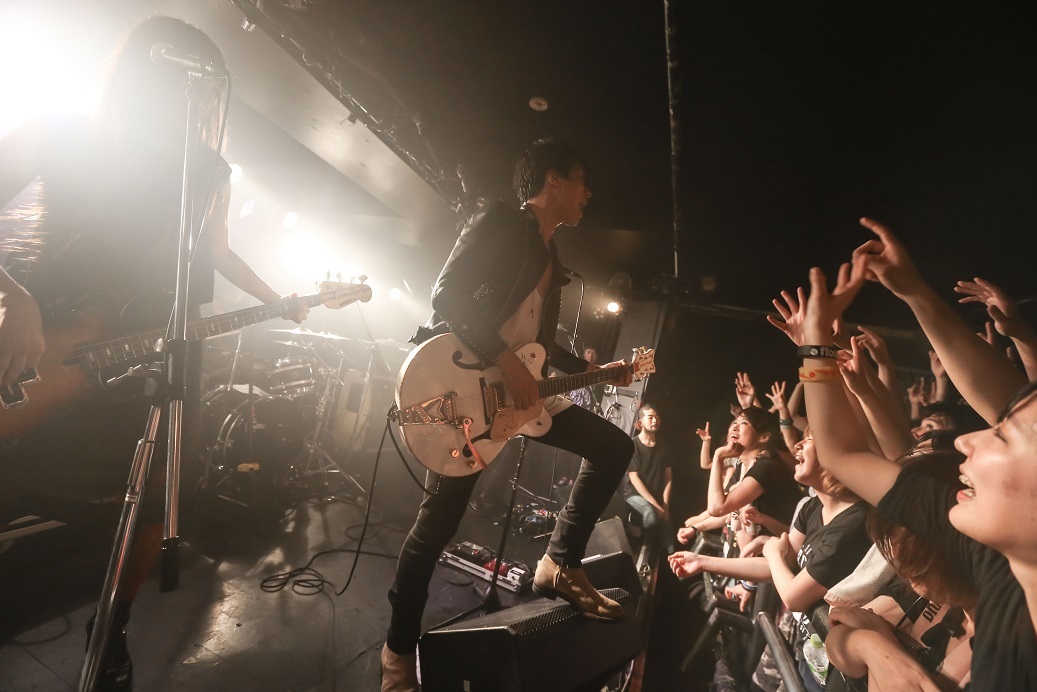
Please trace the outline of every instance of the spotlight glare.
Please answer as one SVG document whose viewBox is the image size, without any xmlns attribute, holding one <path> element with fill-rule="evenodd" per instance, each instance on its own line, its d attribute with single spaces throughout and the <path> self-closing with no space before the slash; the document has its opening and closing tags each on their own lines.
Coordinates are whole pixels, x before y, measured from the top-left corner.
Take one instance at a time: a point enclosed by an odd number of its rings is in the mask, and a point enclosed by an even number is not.
<svg viewBox="0 0 1037 692">
<path fill-rule="evenodd" d="M 243 174 L 241 166 L 238 164 L 230 164 L 230 168 L 231 170 L 229 179 L 232 184 L 234 184 L 240 181 Z"/>
<path fill-rule="evenodd" d="M 615 301 L 609 301 L 606 307 L 609 313 L 616 314 L 620 312 L 621 308 L 620 304 Z"/>
<path fill-rule="evenodd" d="M 396 301 L 400 299 L 402 295 L 402 291 L 397 287 L 393 287 L 388 293 L 388 298 L 392 301 Z"/>
<path fill-rule="evenodd" d="M 247 200 L 242 206 L 239 214 L 239 218 L 244 218 L 251 215 L 255 212 L 256 205 L 255 200 Z"/>
<path fill-rule="evenodd" d="M 297 224 L 298 220 L 298 213 L 294 212 L 288 212 L 285 216 L 282 225 L 284 229 L 290 229 L 294 228 Z"/>
</svg>

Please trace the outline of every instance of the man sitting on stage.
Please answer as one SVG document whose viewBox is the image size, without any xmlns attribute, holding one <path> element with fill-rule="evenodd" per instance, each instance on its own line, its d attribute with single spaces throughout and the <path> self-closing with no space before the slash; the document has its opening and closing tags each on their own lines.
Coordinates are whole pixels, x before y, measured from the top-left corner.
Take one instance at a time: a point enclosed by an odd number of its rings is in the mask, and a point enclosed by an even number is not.
<svg viewBox="0 0 1037 692">
<path fill-rule="evenodd" d="M 432 298 L 434 313 L 427 326 L 418 330 L 416 343 L 449 330 L 483 361 L 499 366 L 517 409 L 526 410 L 538 403 L 538 383 L 512 350 L 536 340 L 548 350 L 552 367 L 571 374 L 605 367 L 590 364 L 554 342 L 561 304 L 561 288 L 568 282 L 551 237 L 560 226 L 577 226 L 591 193 L 586 182 L 586 165 L 575 149 L 559 141 L 541 140 L 526 149 L 515 166 L 514 187 L 522 206 L 519 210 L 495 202 L 476 215 L 460 235 L 436 283 Z M 533 583 L 534 591 L 549 598 L 562 597 L 589 618 L 611 621 L 623 617 L 622 605 L 601 595 L 589 582 L 580 564 L 594 525 L 619 484 L 633 451 L 630 439 L 617 427 L 562 397 L 551 397 L 542 402 L 554 421 L 549 432 L 536 440 L 585 458 L 567 505 L 561 510 L 545 556 L 539 561 Z M 429 584 L 437 559 L 458 528 L 479 473 L 456 478 L 429 473 L 426 482 L 427 496 L 401 550 L 395 581 L 388 595 L 393 611 L 385 645 L 382 651 L 382 690 L 417 690 L 416 651 Z M 632 380 L 629 373 L 616 384 L 627 385 Z"/>
</svg>

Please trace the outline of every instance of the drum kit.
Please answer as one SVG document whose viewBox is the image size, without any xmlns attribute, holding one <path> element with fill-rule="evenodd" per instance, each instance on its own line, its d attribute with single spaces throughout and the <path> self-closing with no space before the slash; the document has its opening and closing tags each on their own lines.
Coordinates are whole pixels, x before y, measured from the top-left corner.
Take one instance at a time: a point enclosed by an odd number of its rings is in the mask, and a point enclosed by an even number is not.
<svg viewBox="0 0 1037 692">
<path fill-rule="evenodd" d="M 236 348 L 210 347 L 206 356 L 207 372 L 201 418 L 202 493 L 231 503 L 282 516 L 301 499 L 345 494 L 362 502 L 368 490 L 348 471 L 354 452 L 365 451 L 369 415 L 390 403 L 396 372 L 409 347 L 392 340 L 369 341 L 300 329 L 269 330 L 263 344 L 245 331 L 240 332 Z M 367 362 L 360 366 L 357 357 L 363 350 Z M 252 351 L 275 357 L 256 358 Z"/>
</svg>

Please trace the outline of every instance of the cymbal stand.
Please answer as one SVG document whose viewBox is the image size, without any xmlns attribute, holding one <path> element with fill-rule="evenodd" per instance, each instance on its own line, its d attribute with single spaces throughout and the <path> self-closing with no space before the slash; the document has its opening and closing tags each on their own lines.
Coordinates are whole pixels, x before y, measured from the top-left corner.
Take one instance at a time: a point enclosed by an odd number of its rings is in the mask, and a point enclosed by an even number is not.
<svg viewBox="0 0 1037 692">
<path fill-rule="evenodd" d="M 335 371 L 331 372 L 321 357 L 314 352 L 314 357 L 322 366 L 322 371 L 326 374 L 323 388 L 316 405 L 316 422 L 313 432 L 305 438 L 305 461 L 297 474 L 302 478 L 315 475 L 320 475 L 321 486 L 325 488 L 329 487 L 329 474 L 335 473 L 351 483 L 363 494 L 368 494 L 355 477 L 344 471 L 332 455 L 325 450 L 323 446 L 335 407 L 335 403 L 344 385 L 343 376 L 346 360 L 345 354 L 338 352 L 339 360 Z"/>
</svg>

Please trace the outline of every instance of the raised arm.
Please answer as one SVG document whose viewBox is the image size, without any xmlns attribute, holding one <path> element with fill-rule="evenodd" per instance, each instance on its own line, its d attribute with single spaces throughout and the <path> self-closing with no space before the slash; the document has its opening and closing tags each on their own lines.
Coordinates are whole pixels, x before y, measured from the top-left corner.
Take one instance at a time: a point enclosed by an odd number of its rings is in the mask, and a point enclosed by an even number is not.
<svg viewBox="0 0 1037 692">
<path fill-rule="evenodd" d="M 910 307 L 955 386 L 969 404 L 989 423 L 994 424 L 1000 411 L 1026 382 L 1026 378 L 1013 367 L 998 350 L 973 333 L 967 324 L 933 290 L 921 277 L 904 247 L 888 228 L 872 220 L 863 218 L 860 224 L 875 233 L 877 239 L 866 242 L 855 251 L 854 256 L 867 258 L 868 278 L 879 281 Z"/>
<path fill-rule="evenodd" d="M 756 390 L 747 373 L 736 372 L 735 388 L 736 398 L 741 408 L 760 407 L 760 403 L 756 394 Z"/>
<path fill-rule="evenodd" d="M 884 456 L 890 459 L 897 459 L 911 448 L 913 439 L 902 417 L 890 409 L 888 400 L 884 397 L 885 387 L 871 369 L 871 365 L 863 355 L 858 337 L 851 337 L 851 357 L 839 362 L 840 371 L 849 390 L 856 396 Z"/>
<path fill-rule="evenodd" d="M 704 427 L 696 430 L 696 433 L 702 442 L 700 453 L 700 467 L 703 469 L 709 469 L 712 465 L 712 460 L 710 452 L 711 441 L 710 426 L 708 420 Z"/>
<path fill-rule="evenodd" d="M 893 362 L 885 342 L 877 333 L 866 327 L 859 326 L 861 334 L 859 341 L 868 351 L 876 365 L 878 378 L 893 397 L 898 397 L 901 391 Z"/>
<path fill-rule="evenodd" d="M 976 276 L 972 281 L 958 281 L 953 290 L 965 296 L 959 299 L 959 303 L 979 302 L 985 305 L 988 313 L 993 320 L 995 329 L 1002 335 L 1012 339 L 1030 381 L 1037 379 L 1037 334 L 1022 317 L 1015 302 L 1000 287 Z"/>
<path fill-rule="evenodd" d="M 815 443 L 822 465 L 858 495 L 874 506 L 893 485 L 900 470 L 899 466 L 869 448 L 868 439 L 858 424 L 846 395 L 835 359 L 805 358 L 803 364 L 805 375 L 816 374 L 805 386 L 807 412 L 814 434 Z M 840 271 L 840 279 L 833 293 L 829 293 L 824 275 L 818 267 L 810 270 L 811 293 L 808 300 L 802 288 L 798 289 L 796 298 L 786 291 L 781 294 L 787 305 L 774 301 L 784 321 L 768 316 L 767 320 L 783 331 L 797 345 L 832 346 L 831 326 L 834 319 L 842 314 L 860 287 L 863 262 L 862 258 L 855 262 L 855 271 L 852 275 L 847 264 Z"/>
<path fill-rule="evenodd" d="M 793 453 L 795 446 L 800 440 L 793 422 L 792 414 L 785 400 L 786 382 L 773 382 L 770 393 L 764 393 L 772 402 L 773 409 L 779 416 L 779 425 L 783 439 L 788 450 Z"/>
</svg>

